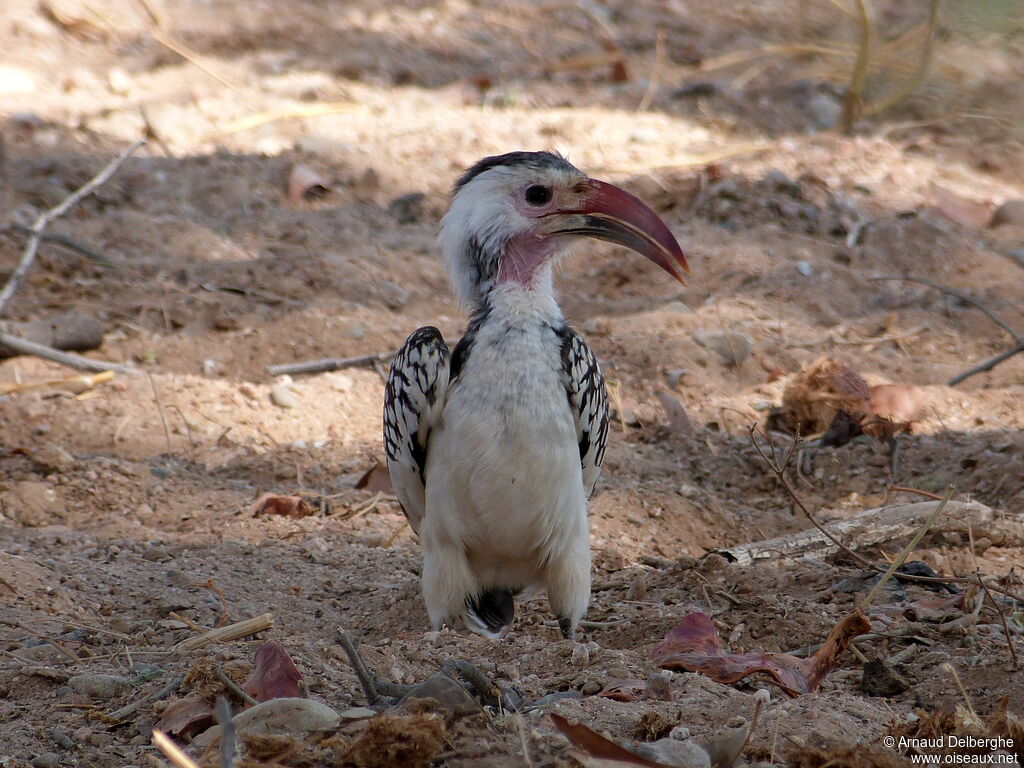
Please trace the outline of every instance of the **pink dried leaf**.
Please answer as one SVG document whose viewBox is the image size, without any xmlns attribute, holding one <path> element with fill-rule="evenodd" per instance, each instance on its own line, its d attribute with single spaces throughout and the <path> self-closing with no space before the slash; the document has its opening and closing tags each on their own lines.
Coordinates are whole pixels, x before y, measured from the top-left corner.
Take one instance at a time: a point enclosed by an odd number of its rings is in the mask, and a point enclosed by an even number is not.
<svg viewBox="0 0 1024 768">
<path fill-rule="evenodd" d="M 305 698 L 307 692 L 300 673 L 287 651 L 279 642 L 266 642 L 257 649 L 254 660 L 254 668 L 249 678 L 240 687 L 258 701 L 262 702 L 277 698 Z"/>
<path fill-rule="evenodd" d="M 289 173 L 287 195 L 291 202 L 296 203 L 306 200 L 322 197 L 329 192 L 329 183 L 314 170 L 308 166 L 301 164 L 295 164 Z"/>
<path fill-rule="evenodd" d="M 838 658 L 853 638 L 870 630 L 870 624 L 861 611 L 855 610 L 835 625 L 822 647 L 811 657 L 803 659 L 787 654 L 756 652 L 740 654 L 724 654 L 721 649 L 721 641 L 710 617 L 698 610 L 689 614 L 667 635 L 665 640 L 651 651 L 653 659 L 660 667 L 701 673 L 720 683 L 730 684 L 758 672 L 768 674 L 785 692 L 794 697 L 816 691 L 821 682 L 836 664 Z"/>
</svg>

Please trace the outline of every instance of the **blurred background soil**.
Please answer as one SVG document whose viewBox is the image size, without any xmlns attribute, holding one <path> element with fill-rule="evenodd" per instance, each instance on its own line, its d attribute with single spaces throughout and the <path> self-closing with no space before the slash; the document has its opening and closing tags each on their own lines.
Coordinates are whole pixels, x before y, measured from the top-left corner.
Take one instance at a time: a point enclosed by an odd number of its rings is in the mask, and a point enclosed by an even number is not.
<svg viewBox="0 0 1024 768">
<path fill-rule="evenodd" d="M 704 739 L 751 715 L 755 688 L 772 690 L 746 758 L 783 764 L 785 750 L 830 739 L 876 745 L 887 728 L 916 709 L 951 712 L 963 699 L 942 664 L 953 662 L 979 713 L 1024 700 L 1021 674 L 1008 674 L 1007 638 L 995 611 L 956 632 L 918 624 L 924 644 L 880 636 L 859 646 L 869 658 L 900 656 L 906 688 L 883 698 L 862 691 L 860 661 L 848 652 L 818 693 L 791 700 L 762 682 L 724 686 L 693 674 L 669 674 L 673 701 L 617 702 L 589 695 L 617 680 L 654 674 L 650 651 L 693 603 L 710 612 L 732 651 L 816 648 L 857 596 L 832 587 L 863 571 L 852 563 L 802 557 L 743 567 L 706 552 L 809 527 L 752 447 L 748 429 L 779 403 L 789 377 L 822 354 L 844 360 L 871 380 L 918 385 L 928 397 L 892 475 L 886 450 L 868 439 L 817 452 L 796 489 L 823 521 L 919 497 L 894 485 L 977 500 L 1014 520 L 1024 513 L 1024 354 L 950 388 L 945 381 L 1015 342 L 976 307 L 919 283 L 873 280 L 880 275 L 920 276 L 972 296 L 1024 335 L 1024 202 L 1024 156 L 1024 9 L 1013 1 L 877 3 L 866 58 L 855 3 L 805 0 L 506 2 L 8 0 L 0 4 L 0 135 L 3 139 L 0 274 L 14 269 L 35 215 L 59 202 L 137 137 L 150 139 L 107 184 L 49 228 L 102 256 L 102 261 L 48 242 L 3 319 L 31 323 L 73 311 L 102 323 L 105 343 L 90 356 L 133 363 L 141 372 L 79 391 L 21 386 L 73 376 L 64 367 L 21 355 L 0 363 L 0 531 L 0 766 L 150 766 L 149 732 L 166 701 L 144 707 L 120 727 L 101 717 L 197 662 L 165 651 L 200 628 L 269 612 L 314 696 L 337 710 L 365 701 L 334 636 L 340 625 L 360 639 L 369 664 L 396 683 L 423 680 L 449 658 L 469 659 L 531 699 L 571 689 L 588 695 L 556 706 L 616 738 L 635 741 L 638 718 L 653 710 Z M 542 598 L 523 605 L 514 632 L 497 644 L 457 631 L 431 633 L 418 591 L 419 548 L 393 497 L 353 487 L 381 456 L 382 367 L 364 366 L 282 382 L 267 375 L 271 364 L 392 352 L 416 326 L 433 323 L 454 340 L 465 326 L 433 242 L 450 186 L 460 170 L 487 153 L 555 148 L 588 173 L 625 186 L 656 208 L 679 238 L 693 271 L 685 290 L 630 253 L 593 243 L 565 266 L 558 283 L 564 310 L 601 358 L 617 410 L 602 481 L 590 507 L 596 581 L 589 619 L 622 622 L 586 630 L 587 659 L 558 637 Z M 1021 592 L 1022 548 L 950 535 L 928 538 L 915 556 L 943 575 L 993 574 Z M 522 765 L 518 725 L 500 718 L 462 726 L 434 765 Z M 532 765 L 572 765 L 564 741 L 538 711 L 525 716 Z M 135 687 L 109 702 L 81 694 L 66 682 L 81 673 L 121 674 Z M 312 505 L 309 517 L 253 516 L 262 493 L 301 493 Z M 217 663 L 250 662 L 257 639 L 207 649 Z M 317 176 L 316 189 L 288 193 L 298 165 Z M 691 427 L 670 420 L 658 391 L 679 400 Z M 855 114 L 843 115 L 856 70 L 863 89 Z M 1020 656 L 1024 619 L 1006 607 Z"/>
</svg>

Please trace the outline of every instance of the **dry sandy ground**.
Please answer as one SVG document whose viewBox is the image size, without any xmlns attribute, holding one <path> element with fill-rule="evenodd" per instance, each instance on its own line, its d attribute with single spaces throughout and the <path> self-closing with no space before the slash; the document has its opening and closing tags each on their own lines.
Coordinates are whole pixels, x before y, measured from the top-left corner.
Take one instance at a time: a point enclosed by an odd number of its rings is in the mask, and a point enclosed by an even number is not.
<svg viewBox="0 0 1024 768">
<path fill-rule="evenodd" d="M 146 375 L 118 378 L 77 395 L 51 387 L 5 395 L 0 410 L 0 766 L 150 766 L 157 754 L 148 736 L 168 700 L 145 704 L 120 725 L 105 716 L 198 665 L 245 670 L 263 639 L 279 640 L 293 655 L 312 697 L 339 711 L 365 702 L 334 633 L 346 627 L 382 678 L 409 683 L 430 677 L 447 658 L 467 659 L 531 701 L 560 690 L 586 694 L 515 717 L 482 713 L 454 722 L 426 759 L 447 766 L 576 765 L 545 713 L 553 709 L 629 744 L 661 737 L 680 724 L 696 739 L 713 739 L 751 719 L 757 689 L 771 692 L 744 754 L 748 762 L 818 766 L 854 747 L 837 765 L 903 765 L 881 737 L 923 713 L 951 712 L 964 701 L 944 663 L 952 663 L 980 715 L 992 714 L 1006 696 L 1021 715 L 1022 675 L 1008 673 L 1007 631 L 1024 657 L 1021 605 L 1001 604 L 1008 628 L 987 602 L 972 625 L 908 620 L 904 606 L 933 594 L 910 584 L 877 600 L 870 617 L 884 634 L 858 643 L 862 654 L 897 666 L 907 685 L 882 697 L 864 692 L 860 660 L 848 651 L 817 693 L 790 699 L 763 679 L 725 686 L 693 673 L 668 673 L 672 700 L 619 702 L 591 695 L 613 682 L 657 673 L 649 654 L 693 603 L 710 613 L 732 652 L 815 648 L 863 593 L 834 586 L 864 573 L 855 563 L 822 556 L 740 567 L 708 550 L 803 530 L 808 524 L 754 452 L 747 430 L 779 401 L 788 376 L 823 353 L 843 358 L 870 377 L 924 387 L 928 410 L 903 443 L 897 477 L 880 447 L 863 441 L 818 453 L 798 493 L 824 521 L 917 496 L 893 485 L 979 500 L 1010 521 L 1024 514 L 1024 354 L 950 389 L 943 381 L 1011 344 L 1007 335 L 973 307 L 918 284 L 872 281 L 877 274 L 916 274 L 968 293 L 1024 334 L 1024 225 L 971 229 L 935 211 L 932 184 L 981 202 L 1024 198 L 1019 52 L 987 27 L 972 38 L 947 34 L 940 64 L 976 63 L 961 79 L 938 82 L 852 139 L 821 131 L 840 105 L 817 60 L 760 57 L 705 74 L 693 68 L 703 59 L 793 40 L 802 3 L 612 2 L 584 14 L 574 4 L 329 2 L 164 2 L 164 34 L 129 0 L 51 0 L 0 4 L 4 221 L 30 222 L 146 130 L 153 140 L 96 194 L 51 228 L 103 254 L 102 264 L 48 243 L 4 319 L 47 319 L 72 310 L 100 319 L 108 335 L 95 356 L 131 362 Z M 627 186 L 660 210 L 688 253 L 693 277 L 685 291 L 633 256 L 598 244 L 567 265 L 559 283 L 565 311 L 602 359 L 619 414 L 591 514 L 596 583 L 589 619 L 614 623 L 586 630 L 586 653 L 559 639 L 542 598 L 522 606 L 515 630 L 499 644 L 428 625 L 418 592 L 419 549 L 394 500 L 353 486 L 380 454 L 381 372 L 366 367 L 294 379 L 294 409 L 272 404 L 267 364 L 393 351 L 413 328 L 430 322 L 455 339 L 464 327 L 432 242 L 454 175 L 480 156 L 521 148 L 558 148 L 584 170 Z M 1021 594 L 1022 543 L 930 536 L 916 555 L 945 576 L 983 572 Z M 249 756 L 237 765 L 371 765 L 346 751 L 347 732 Z M 273 613 L 272 631 L 182 656 L 167 651 L 205 626 Z M 608 34 L 625 53 L 629 79 L 615 83 L 608 66 L 549 71 L 550 64 L 598 55 Z M 305 519 L 252 515 L 260 494 L 301 492 L 317 507 Z M 36 382 L 70 375 L 60 367 L 21 356 L 0 364 L 2 382 Z M 299 162 L 321 174 L 330 190 L 317 200 L 289 200 L 288 173 Z M 737 366 L 694 340 L 696 332 L 743 334 L 751 350 Z M 130 680 L 107 700 L 80 692 L 69 679 L 106 672 Z M 673 431 L 656 394 L 665 385 L 684 405 L 694 429 Z M 0 235 L 2 270 L 18 261 L 25 235 L 7 228 Z M 197 53 L 205 71 L 154 40 L 168 34 Z M 825 2 L 804 24 L 822 36 L 835 9 Z M 916 12 L 880 8 L 890 36 Z M 974 109 L 996 119 L 910 123 Z M 649 90 L 658 30 L 665 32 L 664 58 Z M 422 192 L 408 216 L 394 199 Z"/>
</svg>

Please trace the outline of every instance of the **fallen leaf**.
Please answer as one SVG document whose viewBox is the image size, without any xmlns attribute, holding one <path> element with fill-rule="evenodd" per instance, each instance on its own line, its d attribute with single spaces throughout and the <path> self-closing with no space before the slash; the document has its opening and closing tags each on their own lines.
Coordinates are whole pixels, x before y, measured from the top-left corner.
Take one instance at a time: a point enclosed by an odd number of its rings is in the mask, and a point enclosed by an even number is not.
<svg viewBox="0 0 1024 768">
<path fill-rule="evenodd" d="M 918 420 L 921 416 L 927 401 L 927 396 L 921 388 L 915 386 L 902 384 L 885 384 L 874 386 L 870 388 L 871 409 L 875 416 L 886 419 L 896 424 L 909 424 Z"/>
<path fill-rule="evenodd" d="M 679 399 L 663 388 L 658 390 L 656 394 L 658 399 L 665 411 L 669 421 L 670 428 L 680 434 L 685 435 L 693 434 L 693 426 L 684 406 Z"/>
<path fill-rule="evenodd" d="M 960 225 L 979 229 L 988 227 L 993 217 L 994 207 L 990 202 L 981 202 L 965 198 L 932 182 L 929 187 L 937 209 L 943 216 Z"/>
<path fill-rule="evenodd" d="M 617 768 L 621 766 L 641 766 L 645 768 L 673 768 L 665 764 L 652 761 L 635 755 L 619 745 L 602 736 L 583 724 L 572 724 L 560 715 L 553 713 L 549 716 L 556 728 L 567 737 L 571 744 L 580 751 L 573 756 L 589 768 Z"/>
<path fill-rule="evenodd" d="M 375 464 L 362 475 L 357 481 L 355 485 L 355 489 L 366 490 L 373 492 L 382 492 L 387 494 L 394 495 L 394 489 L 391 480 L 390 473 L 385 463 L 378 460 Z"/>
<path fill-rule="evenodd" d="M 314 513 L 313 508 L 301 497 L 297 495 L 282 496 L 270 493 L 265 493 L 251 506 L 251 512 L 254 517 L 265 515 L 275 515 L 296 518 L 308 517 Z"/>
<path fill-rule="evenodd" d="M 924 599 L 905 604 L 904 614 L 908 620 L 913 621 L 941 622 L 945 620 L 963 615 L 963 605 L 964 593 L 949 595 L 941 597 Z"/>
<path fill-rule="evenodd" d="M 619 682 L 608 686 L 598 693 L 597 696 L 611 699 L 615 701 L 628 702 L 636 701 L 644 694 L 646 686 L 645 681 L 633 678 L 625 680 Z"/>
<path fill-rule="evenodd" d="M 321 197 L 327 194 L 329 190 L 329 184 L 314 169 L 302 164 L 295 164 L 289 174 L 287 195 L 289 200 L 294 203 Z"/>
<path fill-rule="evenodd" d="M 180 699 L 169 704 L 164 710 L 155 727 L 160 730 L 175 736 L 188 736 L 207 730 L 213 723 L 213 710 L 209 703 L 201 696 L 194 694 Z"/>
<path fill-rule="evenodd" d="M 684 617 L 677 626 L 670 631 L 663 642 L 652 650 L 653 661 L 663 668 L 701 673 L 720 683 L 730 684 L 758 672 L 767 673 L 788 695 L 795 696 L 816 691 L 821 682 L 834 666 L 839 655 L 846 649 L 851 639 L 869 631 L 871 627 L 866 617 L 857 609 L 837 623 L 820 649 L 811 657 L 803 659 L 785 653 L 756 652 L 737 654 L 722 653 L 721 642 L 710 616 L 697 610 Z"/>
<path fill-rule="evenodd" d="M 271 641 L 264 644 L 257 649 L 254 659 L 254 668 L 250 676 L 240 688 L 261 703 L 276 698 L 303 698 L 307 695 L 301 674 L 290 657 L 286 649 L 279 643 Z"/>
</svg>

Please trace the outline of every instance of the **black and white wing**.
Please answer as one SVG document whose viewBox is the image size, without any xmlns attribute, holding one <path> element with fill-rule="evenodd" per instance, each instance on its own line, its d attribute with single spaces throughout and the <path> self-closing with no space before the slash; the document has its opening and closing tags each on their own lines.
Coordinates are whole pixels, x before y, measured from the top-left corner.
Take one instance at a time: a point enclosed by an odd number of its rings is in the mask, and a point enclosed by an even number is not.
<svg viewBox="0 0 1024 768">
<path fill-rule="evenodd" d="M 385 388 L 383 430 L 387 463 L 394 489 L 411 526 L 417 533 L 425 512 L 425 469 L 430 432 L 440 420 L 450 377 L 450 352 L 437 328 L 429 326 L 418 329 L 409 336 L 393 361 Z"/>
<path fill-rule="evenodd" d="M 563 381 L 576 422 L 578 443 L 583 473 L 584 486 L 588 496 L 592 493 L 599 477 L 606 447 L 609 423 L 608 399 L 603 375 L 596 358 L 581 336 L 567 326 L 562 334 Z"/>
</svg>

